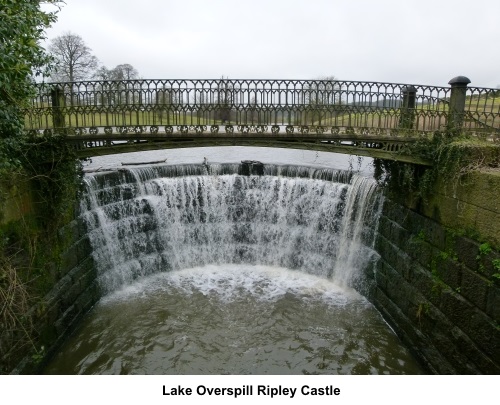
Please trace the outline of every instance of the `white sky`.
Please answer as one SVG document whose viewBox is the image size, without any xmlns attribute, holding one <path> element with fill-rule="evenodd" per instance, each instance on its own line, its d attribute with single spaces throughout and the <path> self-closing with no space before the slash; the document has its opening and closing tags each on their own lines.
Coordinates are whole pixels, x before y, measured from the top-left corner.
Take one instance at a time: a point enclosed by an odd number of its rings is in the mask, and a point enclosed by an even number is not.
<svg viewBox="0 0 500 405">
<path fill-rule="evenodd" d="M 69 31 L 81 36 L 103 65 L 110 68 L 123 63 L 132 64 L 143 78 L 167 79 L 176 78 L 196 79 L 228 77 L 234 79 L 314 79 L 332 75 L 341 80 L 378 81 L 446 86 L 450 79 L 463 74 L 472 81 L 471 86 L 494 87 L 500 84 L 500 0 L 494 0 L 259 0 L 66 0 L 55 24 L 47 33 L 50 39 Z"/>
</svg>

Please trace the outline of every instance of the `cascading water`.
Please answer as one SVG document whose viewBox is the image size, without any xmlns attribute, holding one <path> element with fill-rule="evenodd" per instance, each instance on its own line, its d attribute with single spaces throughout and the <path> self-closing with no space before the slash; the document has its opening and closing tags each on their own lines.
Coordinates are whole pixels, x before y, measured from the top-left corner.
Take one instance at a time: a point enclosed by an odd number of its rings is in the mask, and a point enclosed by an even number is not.
<svg viewBox="0 0 500 405">
<path fill-rule="evenodd" d="M 100 333 L 85 332 L 84 326 L 78 348 L 90 341 L 89 353 L 78 357 L 71 369 L 63 372 L 96 373 L 338 373 L 420 372 L 418 367 L 370 305 L 348 287 L 362 287 L 363 272 L 377 256 L 372 249 L 373 235 L 382 201 L 372 180 L 349 172 L 288 166 L 268 166 L 263 176 L 241 176 L 239 164 L 211 165 L 160 166 L 122 170 L 111 174 L 95 174 L 87 177 L 87 193 L 82 202 L 82 214 L 86 221 L 104 298 L 99 305 L 103 312 L 86 322 Z M 136 353 L 133 361 L 123 359 L 123 336 L 138 336 L 143 332 L 146 344 L 135 343 L 128 350 Z M 46 372 L 60 372 L 57 358 Z M 130 329 L 130 319 L 136 319 L 137 329 Z M 380 354 L 381 347 L 391 350 L 391 354 Z M 114 327 L 102 327 L 111 320 Z"/>
<path fill-rule="evenodd" d="M 102 287 L 108 293 L 138 277 L 166 270 L 175 270 L 210 264 L 240 263 L 261 264 L 297 269 L 348 285 L 355 269 L 363 268 L 373 255 L 367 235 L 367 219 L 376 219 L 380 200 L 374 193 L 374 182 L 364 177 L 350 175 L 344 172 L 334 172 L 330 174 L 337 182 L 314 178 L 275 176 L 240 176 L 236 174 L 217 174 L 227 172 L 228 167 L 218 167 L 215 174 L 208 175 L 196 174 L 196 166 L 187 166 L 183 172 L 177 167 L 172 174 L 168 167 L 129 170 L 122 173 L 117 185 L 101 187 L 96 177 L 88 177 L 89 191 L 87 197 L 85 215 L 90 228 L 90 234 Z M 288 167 L 281 171 L 290 176 L 292 168 Z M 175 175 L 182 173 L 180 177 L 165 176 L 165 172 Z"/>
</svg>

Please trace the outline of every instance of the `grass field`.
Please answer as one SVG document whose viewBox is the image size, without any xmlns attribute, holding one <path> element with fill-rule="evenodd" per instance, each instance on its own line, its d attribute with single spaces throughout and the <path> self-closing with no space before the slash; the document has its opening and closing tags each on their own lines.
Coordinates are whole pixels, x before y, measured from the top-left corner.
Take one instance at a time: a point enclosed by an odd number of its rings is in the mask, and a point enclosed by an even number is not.
<svg viewBox="0 0 500 405">
<path fill-rule="evenodd" d="M 112 106 L 108 107 L 89 105 L 85 106 L 64 107 L 61 112 L 64 116 L 64 127 L 83 127 L 158 126 L 167 125 L 219 125 L 223 122 L 220 118 L 224 112 L 214 110 L 194 111 L 182 106 L 176 111 L 156 105 L 139 106 L 135 105 Z M 255 120 L 256 112 L 247 106 L 232 110 L 230 116 L 226 110 L 227 122 L 250 124 L 264 123 L 268 125 L 284 125 L 289 124 L 352 127 L 363 127 L 389 129 L 400 127 L 404 110 L 397 108 L 358 107 L 346 105 L 315 110 L 306 107 L 293 112 L 283 109 L 261 110 L 260 120 Z M 500 97 L 486 97 L 474 96 L 466 98 L 464 127 L 472 129 L 500 129 Z M 413 113 L 412 128 L 424 131 L 434 131 L 446 128 L 449 107 L 447 102 L 438 101 L 434 103 L 418 104 Z M 25 128 L 30 129 L 42 129 L 53 128 L 53 109 L 46 104 L 28 111 L 25 117 Z"/>
</svg>

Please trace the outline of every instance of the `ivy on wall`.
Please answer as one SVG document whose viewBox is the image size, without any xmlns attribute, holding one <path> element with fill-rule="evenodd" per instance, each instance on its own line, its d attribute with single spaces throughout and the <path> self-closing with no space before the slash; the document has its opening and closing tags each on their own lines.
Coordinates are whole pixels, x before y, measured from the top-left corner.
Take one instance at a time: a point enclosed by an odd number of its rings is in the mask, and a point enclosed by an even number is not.
<svg viewBox="0 0 500 405">
<path fill-rule="evenodd" d="M 46 29 L 52 25 L 63 2 L 58 0 L 35 1 L 31 0 L 0 0 L 0 207 L 11 189 L 24 182 L 33 190 L 34 212 L 17 221 L 0 226 L 0 374 L 7 372 L 22 353 L 31 348 L 34 355 L 40 357 L 43 351 L 36 343 L 36 332 L 33 328 L 33 306 L 44 292 L 43 287 L 53 275 L 48 269 L 57 249 L 57 229 L 71 214 L 81 180 L 81 166 L 60 135 L 47 136 L 31 135 L 24 132 L 22 110 L 29 102 L 34 92 L 35 77 L 49 74 L 51 67 L 51 59 L 41 45 Z M 43 241 L 43 250 L 39 245 L 38 241 Z"/>
<path fill-rule="evenodd" d="M 432 166 L 422 166 L 396 161 L 374 159 L 374 175 L 379 184 L 384 187 L 389 195 L 397 200 L 401 201 L 401 198 L 426 201 L 432 192 L 436 180 L 440 178 L 448 182 L 457 182 L 462 181 L 472 172 L 489 168 L 500 168 L 500 145 L 484 140 L 463 135 L 451 134 L 444 132 L 436 132 L 429 138 L 423 138 L 407 146 L 401 153 L 411 154 L 427 161 L 432 162 Z"/>
</svg>

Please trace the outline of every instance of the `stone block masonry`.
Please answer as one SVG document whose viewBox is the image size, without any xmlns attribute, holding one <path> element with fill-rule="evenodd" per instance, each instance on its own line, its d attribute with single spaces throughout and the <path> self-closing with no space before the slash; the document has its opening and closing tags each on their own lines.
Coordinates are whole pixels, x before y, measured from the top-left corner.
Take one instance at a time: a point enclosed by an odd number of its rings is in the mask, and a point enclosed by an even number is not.
<svg viewBox="0 0 500 405">
<path fill-rule="evenodd" d="M 423 204 L 410 204 L 386 199 L 376 233 L 375 248 L 381 257 L 367 272 L 365 292 L 387 321 L 431 374 L 500 374 L 500 231 L 500 177 L 496 171 L 484 174 L 473 173 L 464 184 L 456 185 L 438 182 L 431 198 Z M 50 266 L 52 284 L 50 290 L 32 310 L 36 311 L 35 338 L 37 348 L 45 347 L 41 353 L 46 360 L 58 350 L 62 342 L 97 301 L 101 294 L 96 279 L 96 270 L 86 227 L 81 220 L 75 219 L 58 232 L 62 247 L 58 262 Z M 11 372 L 27 374 L 39 372 L 45 363 L 34 361 L 33 352 L 18 356 L 21 363 Z"/>
<path fill-rule="evenodd" d="M 35 339 L 38 348 L 43 347 L 42 353 L 43 359 L 36 361 L 32 353 L 28 353 L 11 373 L 30 374 L 39 372 L 44 367 L 44 361 L 50 358 L 59 349 L 62 342 L 75 328 L 82 318 L 92 307 L 101 296 L 96 278 L 96 271 L 93 257 L 85 226 L 80 219 L 75 219 L 59 231 L 59 237 L 65 247 L 60 256 L 59 262 L 53 264 L 56 281 L 50 290 L 32 310 L 36 312 L 34 329 L 36 333 Z"/>
<path fill-rule="evenodd" d="M 376 265 L 369 297 L 405 343 L 432 373 L 443 374 L 500 374 L 500 254 L 489 244 L 476 241 L 434 220 L 392 201 L 386 201 L 380 221 L 375 248 L 381 257 Z"/>
</svg>

